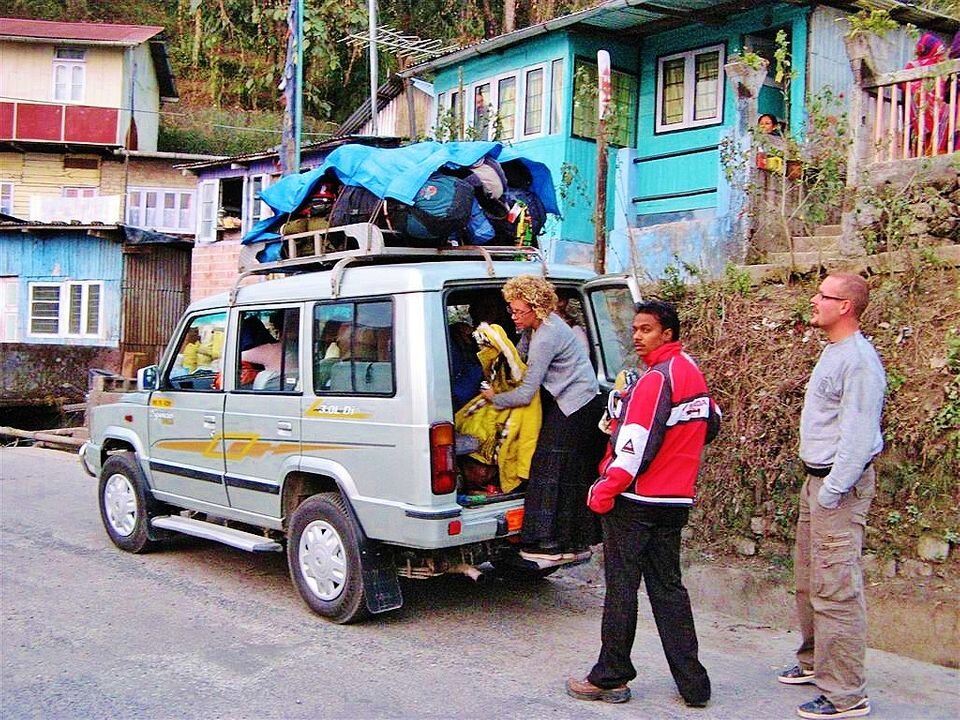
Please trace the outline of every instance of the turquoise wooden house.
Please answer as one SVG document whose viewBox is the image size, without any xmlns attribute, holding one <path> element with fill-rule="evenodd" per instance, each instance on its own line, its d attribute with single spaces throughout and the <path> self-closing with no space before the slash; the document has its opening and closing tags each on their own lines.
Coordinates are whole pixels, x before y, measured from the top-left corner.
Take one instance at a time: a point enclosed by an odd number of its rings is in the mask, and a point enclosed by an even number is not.
<svg viewBox="0 0 960 720">
<path fill-rule="evenodd" d="M 753 126 L 757 113 L 773 113 L 796 132 L 803 126 L 805 101 L 828 85 L 836 94 L 848 91 L 854 81 L 842 38 L 849 28 L 846 18 L 858 9 L 851 1 L 795 2 L 724 0 L 609 0 L 593 8 L 487 40 L 417 66 L 403 73 L 433 81 L 436 105 L 434 136 L 500 139 L 552 168 L 564 217 L 549 224 L 543 243 L 549 259 L 591 264 L 593 256 L 597 160 L 597 51 L 607 50 L 611 60 L 612 110 L 608 133 L 610 145 L 606 216 L 608 271 L 632 268 L 656 278 L 677 258 L 718 274 L 727 263 L 744 260 L 742 197 L 727 179 L 721 159 L 721 142 Z M 753 105 L 738 103 L 736 86 L 727 79 L 724 65 L 747 49 L 771 62 Z M 899 21 L 938 31 L 946 40 L 960 27 L 956 19 L 922 11 L 894 0 L 876 0 Z M 787 40 L 795 76 L 788 86 L 775 80 L 773 56 L 779 30 Z M 899 68 L 912 56 L 914 38 L 899 31 L 889 45 L 888 70 Z"/>
</svg>

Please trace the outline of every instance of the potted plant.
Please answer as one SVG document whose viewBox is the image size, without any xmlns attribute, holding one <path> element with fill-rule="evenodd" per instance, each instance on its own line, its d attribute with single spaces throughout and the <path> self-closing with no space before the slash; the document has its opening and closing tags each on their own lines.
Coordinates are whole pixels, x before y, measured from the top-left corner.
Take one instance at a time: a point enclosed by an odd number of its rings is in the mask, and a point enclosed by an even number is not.
<svg viewBox="0 0 960 720">
<path fill-rule="evenodd" d="M 743 98 L 757 97 L 767 73 L 768 61 L 759 55 L 744 47 L 743 52 L 729 56 L 724 68 L 727 77 L 737 90 L 738 97 Z"/>
<path fill-rule="evenodd" d="M 844 43 L 850 61 L 864 60 L 873 68 L 879 68 L 889 60 L 891 52 L 891 42 L 885 38 L 887 34 L 898 27 L 898 23 L 890 16 L 888 10 L 875 7 L 866 2 L 860 2 L 860 11 L 845 18 L 850 28 L 844 36 Z"/>
</svg>

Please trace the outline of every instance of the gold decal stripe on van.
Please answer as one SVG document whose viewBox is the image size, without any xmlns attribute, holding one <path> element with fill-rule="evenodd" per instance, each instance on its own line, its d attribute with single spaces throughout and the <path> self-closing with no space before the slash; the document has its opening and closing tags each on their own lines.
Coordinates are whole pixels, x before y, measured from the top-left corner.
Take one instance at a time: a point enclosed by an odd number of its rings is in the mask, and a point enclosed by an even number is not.
<svg viewBox="0 0 960 720">
<path fill-rule="evenodd" d="M 345 419 L 343 420 L 364 419 L 371 417 L 371 413 L 366 412 L 362 412 L 350 405 L 340 405 L 318 400 L 313 402 L 309 408 L 305 411 L 304 416 L 310 418 Z"/>
<path fill-rule="evenodd" d="M 169 440 L 157 441 L 155 447 L 167 450 L 174 451 L 199 454 L 209 458 L 219 458 L 222 454 L 221 442 L 222 438 L 218 435 L 206 440 Z"/>
</svg>

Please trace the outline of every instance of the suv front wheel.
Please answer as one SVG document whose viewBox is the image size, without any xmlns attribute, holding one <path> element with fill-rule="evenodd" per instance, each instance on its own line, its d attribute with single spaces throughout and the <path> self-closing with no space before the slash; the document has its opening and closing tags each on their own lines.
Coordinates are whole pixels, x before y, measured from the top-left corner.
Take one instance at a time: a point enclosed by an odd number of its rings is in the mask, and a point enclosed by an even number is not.
<svg viewBox="0 0 960 720">
<path fill-rule="evenodd" d="M 337 623 L 347 624 L 367 616 L 356 527 L 339 493 L 324 493 L 307 498 L 294 512 L 291 521 L 287 546 L 288 562 L 292 579 L 303 599 L 313 611 Z"/>
<path fill-rule="evenodd" d="M 135 455 L 130 452 L 122 452 L 110 456 L 103 465 L 100 477 L 98 499 L 102 521 L 109 537 L 116 546 L 128 552 L 135 553 L 147 552 L 157 544 L 148 537 L 148 525 L 154 504 L 151 497 L 147 495 L 146 482 Z"/>
</svg>

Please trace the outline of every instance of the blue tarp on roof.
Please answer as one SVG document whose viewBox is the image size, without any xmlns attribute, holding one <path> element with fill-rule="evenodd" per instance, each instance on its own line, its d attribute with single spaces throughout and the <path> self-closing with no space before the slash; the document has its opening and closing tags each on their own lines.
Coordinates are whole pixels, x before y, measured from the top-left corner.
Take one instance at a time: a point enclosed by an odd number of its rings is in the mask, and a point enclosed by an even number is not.
<svg viewBox="0 0 960 720">
<path fill-rule="evenodd" d="M 550 170 L 542 163 L 525 158 L 515 150 L 498 142 L 482 142 L 478 141 L 442 143 L 428 141 L 397 148 L 386 149 L 354 144 L 343 145 L 332 152 L 320 166 L 306 173 L 286 176 L 262 192 L 261 197 L 274 211 L 275 215 L 258 222 L 243 239 L 244 244 L 279 238 L 278 230 L 291 214 L 306 202 L 325 173 L 331 169 L 344 185 L 362 186 L 381 198 L 392 198 L 411 205 L 417 193 L 431 174 L 444 166 L 470 166 L 487 155 L 503 163 L 519 159 L 530 171 L 533 181 L 531 189 L 539 196 L 547 212 L 560 215 Z"/>
</svg>

